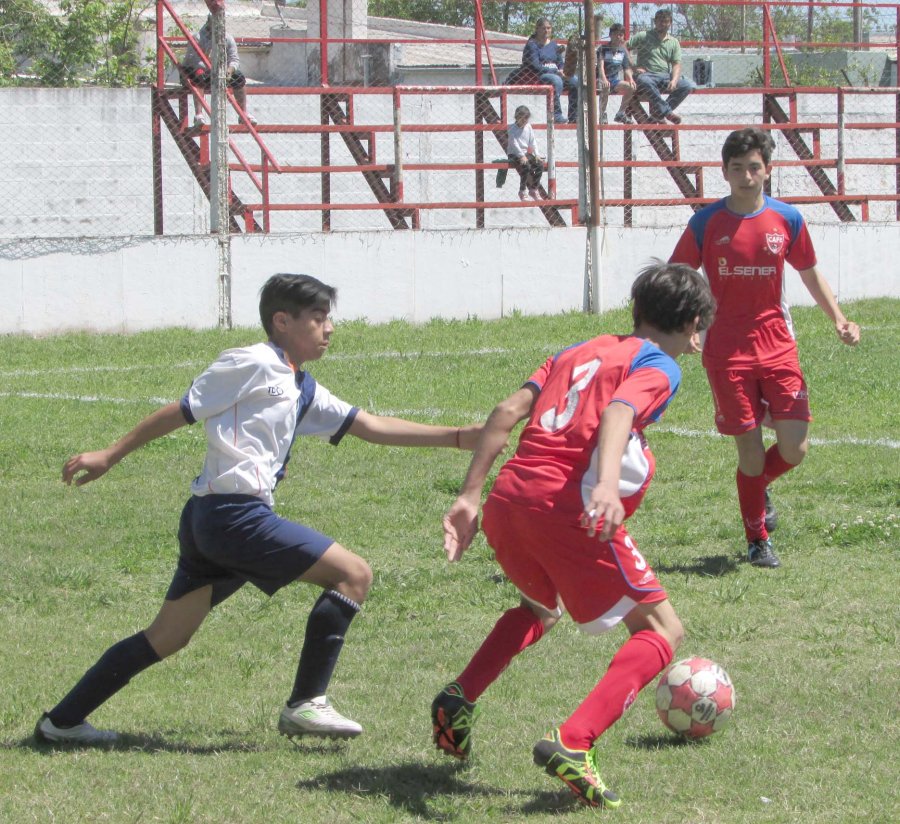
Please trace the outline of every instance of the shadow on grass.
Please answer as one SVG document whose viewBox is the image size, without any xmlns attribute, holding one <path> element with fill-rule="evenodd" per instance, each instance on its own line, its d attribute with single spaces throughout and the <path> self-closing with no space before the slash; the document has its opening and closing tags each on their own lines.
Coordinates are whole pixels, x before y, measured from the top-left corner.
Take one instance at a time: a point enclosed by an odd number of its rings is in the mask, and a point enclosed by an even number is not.
<svg viewBox="0 0 900 824">
<path fill-rule="evenodd" d="M 461 763 L 431 765 L 418 762 L 409 762 L 403 764 L 381 767 L 354 767 L 322 774 L 315 778 L 297 782 L 297 790 L 341 792 L 356 796 L 386 799 L 391 806 L 422 820 L 435 821 L 454 821 L 464 812 L 448 809 L 453 803 L 453 798 L 470 799 L 477 797 L 495 797 L 499 799 L 511 800 L 509 791 L 464 780 L 468 765 Z M 516 815 L 530 815 L 565 812 L 583 808 L 569 791 L 563 789 L 557 792 L 548 790 L 533 793 L 533 799 L 509 812 Z"/>
<path fill-rule="evenodd" d="M 625 744 L 630 747 L 646 750 L 660 750 L 669 748 L 692 747 L 700 747 L 709 745 L 709 740 L 705 738 L 701 739 L 689 739 L 681 736 L 670 734 L 644 734 L 637 736 L 630 736 L 625 739 Z"/>
<path fill-rule="evenodd" d="M 710 577 L 719 577 L 736 572 L 742 561 L 736 557 L 723 555 L 695 558 L 693 562 L 669 564 L 654 564 L 654 570 L 658 573 L 681 573 L 687 575 L 695 574 Z"/>
<path fill-rule="evenodd" d="M 209 743 L 196 744 L 176 739 L 174 735 L 170 738 L 162 734 L 134 734 L 120 733 L 117 741 L 113 744 L 99 745 L 82 745 L 75 743 L 49 743 L 37 741 L 33 735 L 16 741 L 0 742 L 0 750 L 28 749 L 38 753 L 48 753 L 62 751 L 105 750 L 119 752 L 128 751 L 178 753 L 197 755 L 210 755 L 226 752 L 264 752 L 272 750 L 274 746 L 274 739 L 261 743 L 249 742 L 239 732 L 223 730 L 220 738 Z M 306 751 L 326 754 L 336 752 L 345 747 L 345 742 L 317 741 L 316 743 L 294 744 Z"/>
<path fill-rule="evenodd" d="M 383 767 L 354 767 L 322 774 L 315 778 L 299 782 L 295 786 L 300 790 L 324 790 L 386 799 L 392 806 L 426 820 L 454 820 L 455 814 L 434 809 L 429 806 L 428 799 L 437 796 L 457 796 L 469 798 L 476 796 L 505 795 L 501 790 L 486 788 L 462 779 L 459 775 L 467 770 L 466 764 L 427 765 L 415 761 L 402 764 Z"/>
<path fill-rule="evenodd" d="M 576 797 L 571 791 L 565 789 L 557 792 L 549 791 L 543 791 L 536 793 L 534 799 L 521 807 L 521 813 L 526 815 L 537 814 L 548 814 L 578 811 L 588 809 Z"/>
</svg>

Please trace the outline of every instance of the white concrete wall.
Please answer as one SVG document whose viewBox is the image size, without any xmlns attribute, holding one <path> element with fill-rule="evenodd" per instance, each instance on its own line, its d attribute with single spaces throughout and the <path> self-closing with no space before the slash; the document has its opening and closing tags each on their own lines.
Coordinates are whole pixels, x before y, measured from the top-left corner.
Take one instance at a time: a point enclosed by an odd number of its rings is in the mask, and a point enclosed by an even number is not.
<svg viewBox="0 0 900 824">
<path fill-rule="evenodd" d="M 336 318 L 385 322 L 397 318 L 419 323 L 434 318 L 499 318 L 516 310 L 529 315 L 582 309 L 585 230 L 576 228 L 493 230 L 461 232 L 372 232 L 234 237 L 232 242 L 233 318 L 237 326 L 258 326 L 258 291 L 265 279 L 276 271 L 312 273 L 340 290 Z M 208 236 L 123 239 L 37 239 L 0 243 L 0 334 L 19 333 L 45 335 L 67 331 L 128 332 L 168 327 L 211 328 L 217 325 L 216 241 Z M 885 296 L 900 298 L 900 279 L 894 262 L 900 257 L 900 225 L 811 226 L 821 265 L 840 301 Z M 680 234 L 679 229 L 608 229 L 602 252 L 602 308 L 626 304 L 633 276 L 654 257 L 667 258 Z M 786 287 L 792 303 L 806 306 L 812 302 L 793 272 Z"/>
<path fill-rule="evenodd" d="M 0 165 L 0 237 L 149 235 L 153 232 L 150 93 L 148 89 L 9 89 L 0 89 L 0 141 L 9 160 Z M 162 138 L 165 232 L 171 234 L 207 233 L 209 229 L 209 206 L 168 132 Z M 691 215 L 668 171 L 642 167 L 634 176 L 634 197 L 673 200 L 673 208 L 639 208 L 634 211 L 635 226 L 680 226 Z M 689 97 L 680 110 L 689 126 L 760 122 L 759 98 L 754 95 L 696 95 Z M 475 201 L 475 180 L 471 171 L 407 171 L 403 182 L 407 202 Z M 403 163 L 454 163 L 475 158 L 471 132 L 406 133 L 403 138 Z M 404 125 L 465 122 L 473 120 L 471 95 L 412 96 L 403 97 L 402 113 Z M 318 97 L 311 95 L 252 95 L 248 106 L 262 124 L 319 123 Z M 266 133 L 266 142 L 278 161 L 287 166 L 317 165 L 321 159 L 320 139 L 315 135 Z M 312 203 L 321 201 L 321 180 L 317 174 L 270 175 L 273 203 Z M 564 199 L 578 198 L 577 143 L 574 129 L 558 129 L 555 149 L 558 166 L 557 195 Z M 846 157 L 895 157 L 895 135 L 891 129 L 853 129 L 846 132 Z M 896 191 L 895 166 L 847 165 L 846 191 L 887 195 Z M 888 122 L 895 116 L 892 97 L 847 95 L 846 116 L 852 122 Z M 717 158 L 723 136 L 722 131 L 693 129 L 680 134 L 681 157 L 687 162 Z M 354 101 L 357 123 L 388 125 L 394 120 L 390 95 L 362 95 Z M 375 198 L 359 173 L 331 175 L 333 201 L 372 204 Z M 773 178 L 773 195 L 815 195 L 820 193 L 805 169 L 777 168 Z M 332 228 L 339 230 L 389 229 L 384 212 L 343 210 L 332 213 Z M 475 228 L 475 210 L 422 211 L 422 228 L 440 230 Z M 537 209 L 489 209 L 487 226 L 546 227 L 546 221 Z M 273 213 L 272 228 L 275 232 L 310 232 L 321 228 L 321 214 L 310 211 Z M 801 116 L 811 121 L 836 121 L 834 96 L 802 96 Z M 496 189 L 489 174 L 485 194 L 487 201 L 515 201 L 516 175 L 510 175 L 504 188 Z M 623 170 L 604 167 L 604 193 L 609 199 L 623 196 Z M 603 132 L 604 159 L 623 159 L 623 131 Z M 510 109 L 523 102 L 530 106 L 535 124 L 544 122 L 545 102 L 535 96 L 516 94 L 509 98 Z M 232 174 L 234 190 L 245 203 L 259 202 L 259 193 L 243 173 Z M 716 168 L 704 169 L 705 196 L 725 195 L 725 184 Z M 393 134 L 388 132 L 377 134 L 377 160 L 394 162 Z M 893 202 L 871 202 L 869 215 L 873 221 L 895 222 Z M 249 162 L 259 162 L 259 148 L 246 133 L 232 138 Z M 837 222 L 830 206 L 804 208 L 808 222 Z M 659 158 L 641 134 L 634 139 L 636 160 L 656 162 Z M 333 165 L 354 165 L 342 139 L 331 140 Z M 823 157 L 836 156 L 834 131 L 821 134 Z M 777 134 L 776 160 L 790 160 L 796 156 Z M 486 160 L 503 157 L 498 143 L 486 140 Z M 622 225 L 622 209 L 608 209 L 605 222 Z M 546 132 L 538 131 L 539 149 L 546 152 Z"/>
</svg>

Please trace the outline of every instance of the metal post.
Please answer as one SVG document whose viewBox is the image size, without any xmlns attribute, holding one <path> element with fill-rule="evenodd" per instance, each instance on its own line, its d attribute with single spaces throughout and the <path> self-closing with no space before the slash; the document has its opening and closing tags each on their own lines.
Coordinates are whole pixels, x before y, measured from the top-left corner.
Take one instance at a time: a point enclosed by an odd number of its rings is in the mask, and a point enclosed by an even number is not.
<svg viewBox="0 0 900 824">
<path fill-rule="evenodd" d="M 224 9 L 218 8 L 212 15 L 212 34 L 211 135 L 210 182 L 211 230 L 217 235 L 218 267 L 219 327 L 229 330 L 232 326 L 230 256 L 229 174 L 227 161 L 228 141 L 226 111 L 227 100 L 226 83 L 226 38 Z"/>
<path fill-rule="evenodd" d="M 584 310 L 600 313 L 604 308 L 601 290 L 600 249 L 598 228 L 600 224 L 600 214 L 598 127 L 598 105 L 597 101 L 594 17 L 593 0 L 584 0 L 585 31 L 582 87 L 587 97 L 587 156 L 582 164 L 588 175 L 588 200 L 585 301 Z M 584 142 L 579 142 L 579 152 L 584 151 Z"/>
<path fill-rule="evenodd" d="M 153 88 L 151 92 L 152 109 L 151 114 L 153 192 L 154 212 L 154 235 L 160 235 L 164 234 L 163 203 L 162 167 L 161 127 L 159 112 L 160 101 L 159 88 Z"/>
<path fill-rule="evenodd" d="M 320 68 L 320 82 L 322 86 L 329 86 L 328 53 L 328 0 L 320 0 L 319 6 Z"/>
<path fill-rule="evenodd" d="M 844 143 L 845 137 L 845 112 L 844 110 L 845 98 L 843 89 L 838 89 L 837 94 L 837 167 L 836 171 L 837 181 L 837 190 L 840 195 L 845 195 L 845 147 Z"/>
<path fill-rule="evenodd" d="M 481 13 L 481 0 L 475 0 L 475 18 L 474 22 L 475 46 L 475 83 L 478 87 L 483 85 L 482 47 L 485 37 L 483 21 L 483 17 Z"/>
<path fill-rule="evenodd" d="M 403 158 L 402 135 L 401 96 L 396 86 L 393 93 L 394 111 L 394 169 L 392 185 L 395 202 L 403 202 Z"/>
<path fill-rule="evenodd" d="M 746 21 L 746 4 L 742 4 L 740 8 L 740 25 L 741 33 L 740 38 L 742 42 L 740 49 L 741 54 L 746 53 L 746 46 L 742 44 L 747 40 Z"/>
<path fill-rule="evenodd" d="M 555 198 L 555 181 L 556 177 L 555 154 L 555 125 L 553 99 L 553 91 L 551 90 L 546 93 L 547 154 L 548 190 L 551 196 Z"/>
</svg>

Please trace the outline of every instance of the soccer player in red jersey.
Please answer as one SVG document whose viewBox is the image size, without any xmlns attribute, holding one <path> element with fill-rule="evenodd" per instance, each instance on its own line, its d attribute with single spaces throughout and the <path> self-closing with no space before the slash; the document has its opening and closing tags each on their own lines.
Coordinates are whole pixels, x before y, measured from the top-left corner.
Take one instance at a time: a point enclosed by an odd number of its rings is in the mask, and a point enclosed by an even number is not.
<svg viewBox="0 0 900 824">
<path fill-rule="evenodd" d="M 808 424 L 811 419 L 807 388 L 800 366 L 783 284 L 785 260 L 798 270 L 805 287 L 833 323 L 840 341 L 851 346 L 859 342 L 859 327 L 845 318 L 830 288 L 816 266 L 816 256 L 804 220 L 797 209 L 765 195 L 762 187 L 770 175 L 774 141 L 761 129 L 747 128 L 730 133 L 722 148 L 723 173 L 732 193 L 694 214 L 670 259 L 704 271 L 717 303 L 716 317 L 703 342 L 703 358 L 713 395 L 717 428 L 722 434 L 734 436 L 738 454 L 737 485 L 739 504 L 748 543 L 748 559 L 752 565 L 773 568 L 780 565 L 769 536 L 777 516 L 768 495 L 768 485 L 802 461 L 808 451 Z M 760 427 L 769 414 L 777 442 L 766 450 Z"/>
<path fill-rule="evenodd" d="M 634 330 L 631 335 L 603 335 L 575 345 L 547 360 L 520 389 L 494 408 L 480 436 L 461 493 L 444 519 L 445 547 L 451 562 L 459 559 L 477 533 L 479 504 L 485 479 L 514 427 L 527 417 L 515 456 L 503 466 L 483 507 L 483 529 L 501 567 L 522 594 L 521 604 L 504 613 L 463 672 L 437 695 L 431 707 L 435 745 L 462 760 L 471 750 L 471 729 L 479 711 L 474 703 L 517 655 L 539 639 L 560 619 L 564 607 L 583 630 L 592 634 L 606 632 L 622 620 L 631 634 L 612 660 L 605 675 L 568 720 L 536 744 L 533 759 L 590 806 L 618 807 L 621 801 L 599 778 L 593 742 L 629 708 L 639 691 L 668 664 L 683 635 L 683 628 L 657 577 L 622 524 L 639 506 L 654 472 L 654 460 L 643 434 L 644 428 L 660 418 L 680 384 L 680 370 L 674 358 L 686 351 L 695 332 L 709 326 L 715 301 L 701 275 L 686 266 L 658 263 L 643 270 L 632 287 Z"/>
</svg>

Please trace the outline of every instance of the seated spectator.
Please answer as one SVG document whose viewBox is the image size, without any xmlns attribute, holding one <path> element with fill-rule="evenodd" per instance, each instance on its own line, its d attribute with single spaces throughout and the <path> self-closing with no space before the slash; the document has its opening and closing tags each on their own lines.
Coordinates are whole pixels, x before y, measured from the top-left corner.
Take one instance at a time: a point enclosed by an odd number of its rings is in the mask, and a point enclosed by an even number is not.
<svg viewBox="0 0 900 824">
<path fill-rule="evenodd" d="M 681 75 L 681 49 L 679 41 L 668 33 L 672 20 L 672 12 L 666 9 L 659 9 L 654 16 L 654 28 L 649 31 L 637 33 L 628 41 L 627 46 L 634 56 L 634 71 L 638 96 L 649 101 L 651 118 L 659 122 L 666 120 L 678 125 L 682 118 L 673 111 L 694 89 L 694 83 Z M 663 99 L 662 93 L 668 93 L 668 97 Z"/>
<path fill-rule="evenodd" d="M 524 201 L 526 189 L 533 200 L 541 199 L 538 187 L 543 171 L 543 159 L 538 155 L 533 128 L 530 123 L 531 112 L 527 106 L 521 105 L 515 109 L 514 120 L 508 128 L 507 152 L 509 161 L 517 170 L 520 176 L 519 199 Z"/>
<path fill-rule="evenodd" d="M 619 94 L 623 97 L 618 111 L 614 117 L 615 121 L 622 124 L 633 123 L 633 119 L 628 113 L 628 105 L 633 95 L 635 86 L 629 54 L 624 45 L 625 29 L 621 23 L 614 23 L 609 30 L 609 43 L 600 45 L 597 51 L 597 66 L 598 86 L 600 90 L 600 115 L 601 123 L 607 123 L 606 108 L 610 92 Z"/>
<path fill-rule="evenodd" d="M 246 93 L 245 89 L 246 79 L 239 67 L 240 63 L 235 38 L 226 33 L 226 45 L 227 59 L 226 78 L 227 86 L 233 90 L 235 99 L 242 112 L 246 114 Z M 183 75 L 194 84 L 208 91 L 211 86 L 211 71 L 193 45 L 189 43 L 182 65 Z M 195 37 L 197 44 L 211 63 L 212 31 L 212 16 L 210 15 Z M 194 126 L 203 126 L 204 122 L 201 107 L 196 99 Z M 246 120 L 250 125 L 257 125 L 256 119 L 247 113 Z"/>
<path fill-rule="evenodd" d="M 576 122 L 578 107 L 578 97 L 579 79 L 576 73 L 567 77 L 563 75 L 563 51 L 551 37 L 552 25 L 547 18 L 539 18 L 534 33 L 527 42 L 523 52 L 522 65 L 507 78 L 507 83 L 526 85 L 551 85 L 554 90 L 554 119 L 556 123 Z M 561 103 L 561 96 L 564 89 L 569 90 L 568 119 L 562 114 Z"/>
<path fill-rule="evenodd" d="M 568 40 L 564 48 L 562 74 L 564 79 L 568 79 L 573 77 L 577 77 L 578 67 L 578 62 L 581 49 L 581 39 L 579 35 L 571 35 Z"/>
</svg>

